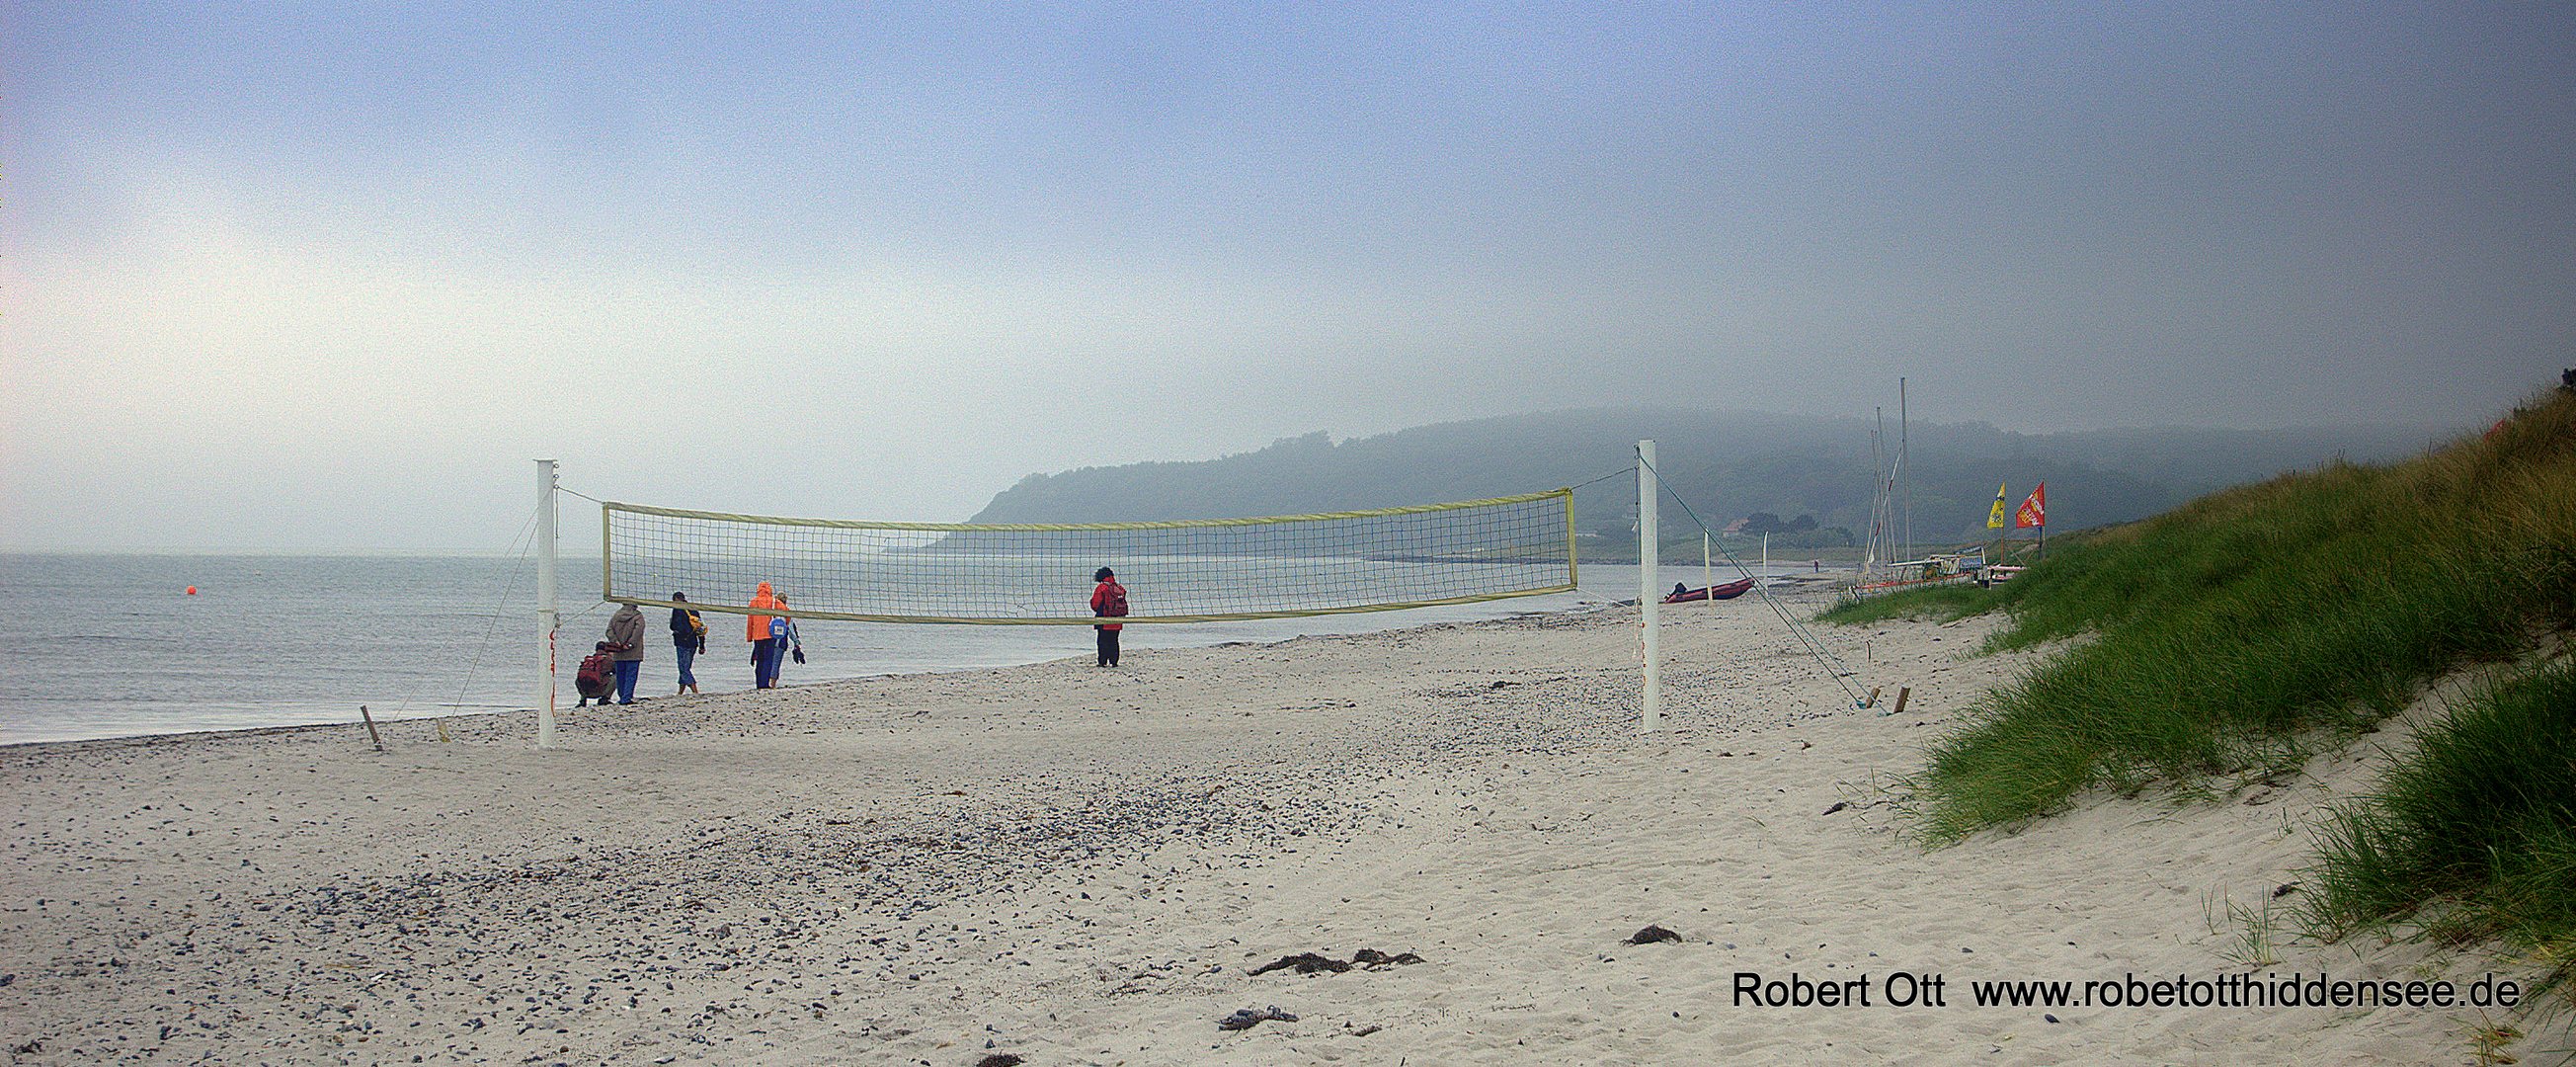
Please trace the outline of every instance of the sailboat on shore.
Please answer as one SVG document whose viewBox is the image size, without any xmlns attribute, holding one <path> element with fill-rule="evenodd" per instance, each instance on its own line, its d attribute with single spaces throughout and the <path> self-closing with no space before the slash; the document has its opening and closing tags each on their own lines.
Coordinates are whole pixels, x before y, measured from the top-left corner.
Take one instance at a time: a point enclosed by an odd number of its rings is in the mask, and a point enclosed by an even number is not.
<svg viewBox="0 0 2576 1067">
<path fill-rule="evenodd" d="M 1883 408 L 1879 413 L 1879 423 L 1872 431 L 1873 470 L 1878 472 L 1860 570 L 1850 589 L 1851 596 L 1862 597 L 1928 585 L 1974 580 L 1986 564 L 1983 547 L 1957 553 L 1937 553 L 1909 559 L 1915 551 L 1910 529 L 1910 498 L 1904 486 L 1908 458 L 1906 380 L 1900 377 L 1900 432 L 1891 463 L 1884 450 Z"/>
</svg>

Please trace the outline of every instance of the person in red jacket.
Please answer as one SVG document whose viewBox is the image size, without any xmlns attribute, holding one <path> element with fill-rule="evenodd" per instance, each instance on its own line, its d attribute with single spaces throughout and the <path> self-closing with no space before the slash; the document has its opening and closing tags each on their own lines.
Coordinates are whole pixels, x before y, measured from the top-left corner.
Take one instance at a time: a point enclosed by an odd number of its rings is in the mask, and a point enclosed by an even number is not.
<svg viewBox="0 0 2576 1067">
<path fill-rule="evenodd" d="M 1095 616 L 1114 618 L 1128 616 L 1127 590 L 1117 582 L 1113 569 L 1104 566 L 1095 571 L 1094 580 L 1098 583 L 1091 597 L 1090 604 Z M 1119 659 L 1119 635 L 1121 623 L 1095 624 L 1099 667 L 1117 667 Z"/>
</svg>

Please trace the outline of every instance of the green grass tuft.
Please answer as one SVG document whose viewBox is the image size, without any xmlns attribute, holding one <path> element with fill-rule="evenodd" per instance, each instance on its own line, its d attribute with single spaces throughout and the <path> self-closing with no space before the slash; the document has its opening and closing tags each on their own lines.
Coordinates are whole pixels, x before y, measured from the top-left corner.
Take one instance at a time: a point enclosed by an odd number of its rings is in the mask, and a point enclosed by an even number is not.
<svg viewBox="0 0 2576 1067">
<path fill-rule="evenodd" d="M 1824 621 L 1847 625 L 1858 625 L 1893 619 L 1926 618 L 1943 621 L 1986 613 L 2001 603 L 1998 590 L 1988 590 L 1969 583 L 1926 587 L 1839 604 L 1820 615 Z"/>
<path fill-rule="evenodd" d="M 2563 663 L 2515 675 L 2475 693 L 2401 757 L 2378 794 L 2335 809 L 2320 831 L 2319 890 L 2309 900 L 2311 925 L 2330 938 L 2411 918 L 2436 936 L 2456 943 L 2498 936 L 2537 950 L 2540 958 L 2566 961 L 2576 957 L 2576 664 Z"/>
</svg>

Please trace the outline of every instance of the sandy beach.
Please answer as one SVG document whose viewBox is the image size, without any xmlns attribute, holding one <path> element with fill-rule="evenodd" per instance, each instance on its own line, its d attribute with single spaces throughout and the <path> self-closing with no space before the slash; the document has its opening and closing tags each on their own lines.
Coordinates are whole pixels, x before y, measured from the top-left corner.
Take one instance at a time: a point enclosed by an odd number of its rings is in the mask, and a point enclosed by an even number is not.
<svg viewBox="0 0 2576 1067">
<path fill-rule="evenodd" d="M 1974 983 L 2281 976 L 2474 982 L 2495 964 L 2379 937 L 2321 946 L 2230 919 L 2295 905 L 2312 819 L 2328 799 L 2366 788 L 2394 729 L 2313 761 L 2308 774 L 2196 802 L 2108 797 L 2031 827 L 1928 852 L 1907 835 L 1900 779 L 1978 693 L 2030 665 L 2028 656 L 1973 657 L 1990 620 L 1815 630 L 1871 684 L 1913 689 L 1905 715 L 1858 709 L 1758 601 L 1667 609 L 1665 731 L 1640 736 L 1635 608 L 1195 650 L 1132 651 L 1114 672 L 1075 658 L 1027 667 L 853 681 L 564 712 L 562 747 L 538 752 L 529 715 L 388 724 L 380 755 L 359 726 L 0 748 L 9 878 L 0 902 L 0 1044 L 12 1063 L 1038 1064 L 1877 1063 L 2404 1064 L 2468 1062 L 2479 1011 L 2461 1007 L 1989 1006 L 1974 1002 Z M 1742 1004 L 1745 975 L 1792 990 L 1791 978 L 1869 1003 Z M 1307 952 L 1346 965 L 1365 949 L 1394 961 L 1307 972 L 1263 966 Z M 1229 1013 L 1275 1007 L 1284 1015 L 1225 1030 Z M 1629 943 L 1651 925 L 1677 938 Z"/>
</svg>

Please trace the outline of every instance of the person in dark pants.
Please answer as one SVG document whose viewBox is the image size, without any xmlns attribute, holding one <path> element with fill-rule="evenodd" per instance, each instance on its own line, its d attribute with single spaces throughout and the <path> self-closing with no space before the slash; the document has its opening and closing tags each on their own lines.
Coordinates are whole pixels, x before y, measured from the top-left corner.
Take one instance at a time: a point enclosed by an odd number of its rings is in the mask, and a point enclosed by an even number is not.
<svg viewBox="0 0 2576 1067">
<path fill-rule="evenodd" d="M 778 671 L 775 653 L 778 643 L 772 632 L 773 616 L 760 612 L 764 609 L 774 610 L 781 606 L 775 597 L 770 582 L 759 582 L 756 591 L 748 606 L 756 612 L 747 617 L 746 638 L 751 646 L 751 662 L 754 669 L 756 689 L 772 688 Z"/>
<path fill-rule="evenodd" d="M 781 684 L 784 661 L 792 656 L 793 661 L 801 665 L 806 662 L 801 646 L 801 639 L 794 617 L 786 615 L 773 616 L 772 631 L 774 638 L 770 651 L 768 674 L 770 687 L 775 688 Z M 777 593 L 774 597 L 777 609 L 784 610 L 788 607 L 786 596 Z"/>
<path fill-rule="evenodd" d="M 684 607 L 673 607 L 669 624 L 675 647 L 679 693 L 687 694 L 699 692 L 693 672 L 693 658 L 704 652 L 707 628 L 698 611 Z M 687 604 L 685 593 L 675 592 L 671 599 L 680 604 Z"/>
<path fill-rule="evenodd" d="M 1090 601 L 1095 617 L 1122 618 L 1128 614 L 1127 590 L 1117 582 L 1113 569 L 1103 566 L 1095 572 L 1094 579 L 1097 584 Z M 1119 635 L 1121 623 L 1095 624 L 1097 635 L 1098 666 L 1117 667 L 1119 660 Z"/>
<path fill-rule="evenodd" d="M 622 604 L 610 619 L 607 628 L 607 642 L 614 646 L 614 662 L 617 702 L 622 705 L 634 704 L 634 692 L 644 654 L 644 630 L 640 612 L 632 603 Z"/>
</svg>

